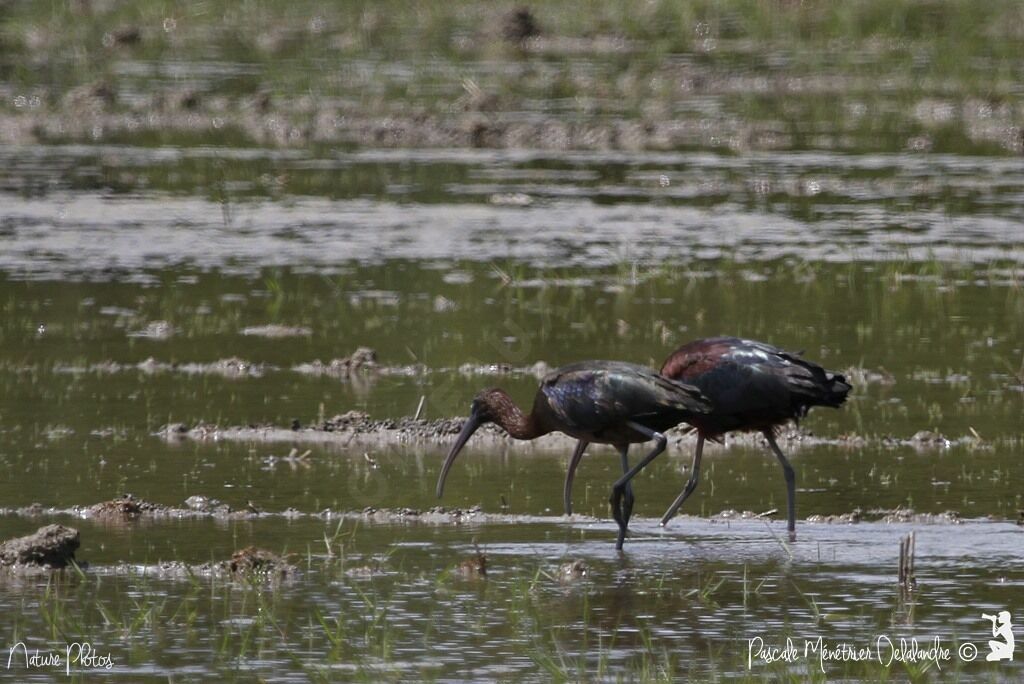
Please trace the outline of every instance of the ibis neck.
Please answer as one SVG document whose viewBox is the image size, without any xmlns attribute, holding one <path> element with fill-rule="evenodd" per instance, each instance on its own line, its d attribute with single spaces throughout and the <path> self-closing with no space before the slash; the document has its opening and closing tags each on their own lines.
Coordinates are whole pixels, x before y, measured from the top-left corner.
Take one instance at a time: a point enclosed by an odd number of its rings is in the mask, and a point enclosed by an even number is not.
<svg viewBox="0 0 1024 684">
<path fill-rule="evenodd" d="M 548 431 L 543 429 L 533 412 L 527 414 L 505 393 L 495 397 L 490 409 L 495 418 L 494 422 L 502 427 L 513 438 L 521 440 L 529 440 L 544 434 Z"/>
</svg>

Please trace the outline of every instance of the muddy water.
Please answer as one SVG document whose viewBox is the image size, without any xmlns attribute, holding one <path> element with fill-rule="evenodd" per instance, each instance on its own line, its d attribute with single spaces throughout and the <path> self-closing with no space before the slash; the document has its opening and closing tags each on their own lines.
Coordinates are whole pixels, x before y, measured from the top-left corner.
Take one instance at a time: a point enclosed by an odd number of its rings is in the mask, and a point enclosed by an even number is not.
<svg viewBox="0 0 1024 684">
<path fill-rule="evenodd" d="M 0 220 L 0 539 L 27 533 L 52 519 L 81 528 L 87 572 L 54 582 L 6 578 L 0 586 L 0 648 L 22 639 L 43 650 L 81 639 L 112 655 L 117 672 L 188 679 L 255 669 L 267 678 L 445 678 L 744 676 L 749 639 L 816 638 L 874 647 L 876 636 L 940 638 L 955 651 L 942 668 L 969 677 L 1013 677 L 1013 666 L 959 661 L 954 647 L 972 640 L 987 654 L 988 614 L 1005 608 L 1024 616 L 1020 517 L 1024 404 L 1024 246 L 1021 165 L 1001 159 L 903 155 L 863 157 L 801 153 L 748 156 L 389 152 L 321 155 L 306 151 L 172 150 L 101 146 L 3 149 Z M 777 516 L 741 517 L 783 507 L 785 494 L 779 466 L 754 439 L 708 449 L 700 490 L 664 532 L 655 521 L 685 481 L 692 441 L 683 440 L 636 481 L 638 518 L 623 558 L 614 553 L 606 498 L 618 464 L 609 451 L 593 447 L 576 480 L 576 519 L 559 518 L 567 447 L 557 442 L 527 447 L 484 440 L 456 462 L 443 503 L 492 514 L 458 524 L 355 515 L 367 508 L 428 509 L 446 440 L 354 442 L 305 440 L 304 429 L 354 409 L 377 419 L 458 417 L 476 390 L 497 383 L 528 403 L 540 370 L 583 358 L 616 358 L 657 365 L 678 342 L 725 332 L 766 339 L 848 373 L 856 389 L 843 411 L 817 410 L 786 443 L 798 476 L 799 540 L 784 544 Z M 125 494 L 174 507 L 202 495 L 255 515 L 120 523 L 28 510 L 89 505 Z M 301 572 L 275 585 L 162 573 L 161 563 L 220 561 L 249 543 L 288 554 Z M 166 424 L 290 427 L 299 422 L 294 441 L 167 439 L 158 433 Z M 895 582 L 899 538 L 917 531 L 917 591 L 902 597 Z M 310 371 L 361 347 L 376 349 L 378 367 L 341 374 Z M 889 669 L 876 664 L 826 663 L 829 673 L 873 677 Z M 464 576 L 457 567 L 478 549 L 489 557 L 487 579 Z M 815 673 L 816 660 L 753 668 L 752 672 Z M 864 522 L 853 525 L 807 521 L 858 510 Z M 560 567 L 576 559 L 589 568 L 580 579 Z M 895 666 L 901 677 L 925 671 L 919 664 Z M 929 514 L 896 523 L 903 508 Z"/>
</svg>

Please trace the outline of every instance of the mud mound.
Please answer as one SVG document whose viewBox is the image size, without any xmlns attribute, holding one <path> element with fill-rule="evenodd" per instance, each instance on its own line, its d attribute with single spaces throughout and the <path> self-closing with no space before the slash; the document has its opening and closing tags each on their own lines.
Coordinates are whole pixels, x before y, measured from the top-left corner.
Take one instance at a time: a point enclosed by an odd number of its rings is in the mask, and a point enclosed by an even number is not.
<svg viewBox="0 0 1024 684">
<path fill-rule="evenodd" d="M 340 378 L 344 378 L 360 372 L 374 371 L 380 369 L 376 351 L 367 347 L 359 347 L 349 356 L 334 359 L 325 364 L 317 358 L 314 362 L 299 364 L 292 369 L 296 372 L 316 376 L 323 375 Z"/>
<path fill-rule="evenodd" d="M 465 579 L 482 579 L 486 578 L 488 561 L 486 555 L 478 552 L 473 556 L 464 560 L 457 565 L 454 570 L 454 574 Z"/>
<path fill-rule="evenodd" d="M 591 574 L 591 569 L 581 558 L 561 564 L 558 568 L 556 576 L 561 583 L 568 584 L 580 581 L 588 578 Z"/>
<path fill-rule="evenodd" d="M 166 506 L 142 500 L 135 499 L 131 494 L 126 494 L 120 498 L 99 503 L 89 507 L 88 512 L 89 516 L 100 520 L 130 520 L 138 518 L 145 514 L 152 514 L 166 510 Z"/>
<path fill-rule="evenodd" d="M 304 326 L 288 326 L 276 324 L 270 324 L 266 325 L 245 327 L 239 333 L 244 336 L 251 336 L 262 337 L 270 339 L 276 339 L 292 337 L 307 337 L 312 335 L 312 330 Z"/>
<path fill-rule="evenodd" d="M 234 576 L 275 576 L 280 577 L 291 576 L 296 572 L 296 568 L 290 564 L 283 558 L 267 550 L 250 546 L 235 552 L 230 560 L 225 565 L 227 570 Z"/>
<path fill-rule="evenodd" d="M 80 536 L 78 530 L 53 523 L 41 528 L 31 535 L 9 540 L 0 544 L 0 567 L 20 568 L 24 567 L 48 569 L 56 569 L 65 567 L 74 560 L 74 555 L 80 544 Z"/>
<path fill-rule="evenodd" d="M 276 581 L 294 578 L 298 573 L 298 569 L 284 558 L 270 551 L 251 546 L 235 551 L 229 560 L 192 564 L 181 561 L 171 561 L 153 565 L 131 565 L 122 563 L 108 570 L 115 575 L 133 575 L 154 576 L 166 579 L 187 580 L 199 577 L 209 579 L 252 581 Z"/>
</svg>

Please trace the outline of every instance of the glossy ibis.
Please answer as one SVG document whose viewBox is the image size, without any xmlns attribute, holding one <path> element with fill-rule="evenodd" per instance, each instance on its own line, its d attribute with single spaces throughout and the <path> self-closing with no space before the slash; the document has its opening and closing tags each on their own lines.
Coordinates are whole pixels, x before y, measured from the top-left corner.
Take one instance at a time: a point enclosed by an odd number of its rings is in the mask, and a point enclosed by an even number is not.
<svg viewBox="0 0 1024 684">
<path fill-rule="evenodd" d="M 708 412 L 712 406 L 698 389 L 690 385 L 666 379 L 652 369 L 634 364 L 604 361 L 589 361 L 562 367 L 542 378 L 530 414 L 524 413 L 503 389 L 486 389 L 474 398 L 469 416 L 445 460 L 437 484 L 437 496 L 441 497 L 448 472 L 457 455 L 474 432 L 484 423 L 495 422 L 514 438 L 526 441 L 558 430 L 587 443 L 613 444 L 619 450 L 624 477 L 646 465 L 665 449 L 667 441 L 662 432 L 684 421 Z M 613 517 L 618 525 L 617 549 L 622 548 L 634 499 L 628 479 L 625 484 L 614 489 L 610 500 Z M 656 441 L 656 447 L 631 471 L 628 462 L 629 444 Z"/>
<path fill-rule="evenodd" d="M 671 519 L 697 486 L 704 440 L 720 441 L 726 433 L 734 431 L 761 431 L 783 468 L 788 496 L 788 528 L 791 538 L 795 536 L 795 475 L 791 465 L 776 443 L 776 431 L 788 421 L 801 419 L 814 406 L 840 407 L 851 388 L 842 375 L 827 371 L 819 365 L 765 343 L 732 337 L 719 337 L 697 340 L 680 347 L 663 364 L 661 372 L 664 377 L 697 386 L 715 407 L 710 413 L 695 414 L 686 420 L 697 429 L 698 437 L 690 477 L 685 487 L 662 518 L 662 526 Z M 587 444 L 582 440 L 577 446 L 566 477 L 564 497 L 566 512 L 571 513 L 571 488 L 575 470 Z M 615 484 L 619 486 L 629 479 L 623 478 Z"/>
</svg>

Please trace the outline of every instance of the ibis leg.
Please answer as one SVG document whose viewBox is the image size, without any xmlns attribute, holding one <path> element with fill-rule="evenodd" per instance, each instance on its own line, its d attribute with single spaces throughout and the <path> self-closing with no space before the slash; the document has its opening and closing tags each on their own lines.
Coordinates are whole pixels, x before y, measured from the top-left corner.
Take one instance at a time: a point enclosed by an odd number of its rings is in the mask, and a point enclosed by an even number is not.
<svg viewBox="0 0 1024 684">
<path fill-rule="evenodd" d="M 699 482 L 699 477 L 703 447 L 705 439 L 702 434 L 698 434 L 698 439 L 695 450 L 692 467 L 689 479 L 683 491 L 675 500 L 661 519 L 661 525 L 665 526 L 670 519 L 675 516 L 679 509 L 696 488 Z"/>
<path fill-rule="evenodd" d="M 634 499 L 631 483 L 627 483 L 624 493 L 623 506 L 623 518 L 627 526 L 632 514 Z M 622 470 L 625 475 L 629 470 L 628 451 L 629 447 L 627 444 L 620 447 L 620 455 Z"/>
<path fill-rule="evenodd" d="M 791 541 L 795 539 L 795 524 L 796 520 L 795 505 L 795 473 L 790 463 L 777 444 L 773 434 L 770 430 L 766 430 L 764 434 L 772 450 L 783 467 L 787 490 L 788 528 L 787 527 Z"/>
<path fill-rule="evenodd" d="M 572 510 L 571 493 L 575 472 L 584 453 L 589 444 L 586 440 L 579 440 L 569 463 L 564 486 L 564 509 L 566 515 L 572 515 Z"/>
<path fill-rule="evenodd" d="M 617 550 L 622 549 L 626 533 L 626 520 L 623 515 L 622 506 L 622 500 L 627 487 L 632 479 L 638 473 L 664 451 L 667 445 L 667 439 L 663 434 L 632 421 L 628 421 L 627 425 L 634 430 L 651 438 L 657 442 L 655 448 L 613 484 L 610 500 L 613 516 L 619 526 L 619 532 L 616 545 Z"/>
</svg>

